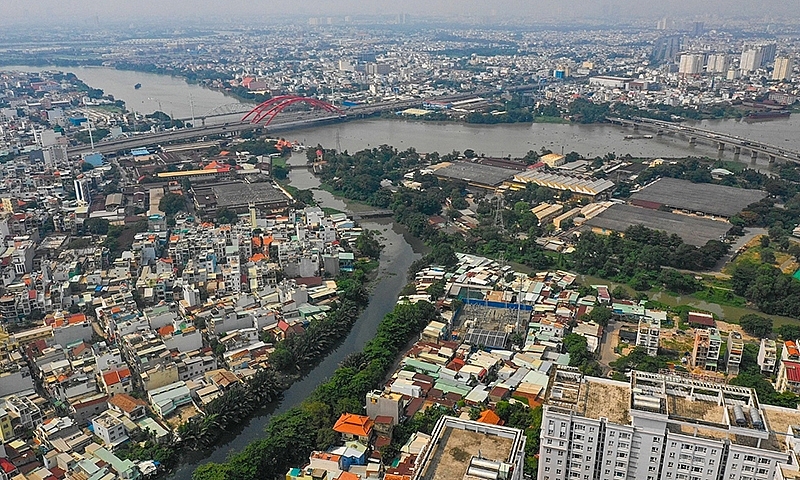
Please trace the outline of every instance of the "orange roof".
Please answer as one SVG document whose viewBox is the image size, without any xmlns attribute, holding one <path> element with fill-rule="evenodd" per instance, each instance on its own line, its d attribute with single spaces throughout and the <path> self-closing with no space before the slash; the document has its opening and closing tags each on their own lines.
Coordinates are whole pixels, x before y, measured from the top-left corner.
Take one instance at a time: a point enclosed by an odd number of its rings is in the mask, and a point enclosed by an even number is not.
<svg viewBox="0 0 800 480">
<path fill-rule="evenodd" d="M 251 257 L 250 260 L 254 262 L 257 262 L 268 258 L 268 257 L 261 253 L 257 253 Z"/>
<path fill-rule="evenodd" d="M 368 416 L 356 415 L 357 414 L 343 413 L 334 425 L 333 430 L 339 433 L 347 434 L 366 437 L 370 435 L 372 430 L 373 422 Z"/>
<path fill-rule="evenodd" d="M 257 247 L 260 247 L 262 244 L 261 238 L 259 237 L 253 237 L 252 240 L 253 245 Z"/>
<path fill-rule="evenodd" d="M 107 402 L 121 409 L 122 411 L 130 413 L 138 406 L 144 406 L 147 404 L 142 400 L 137 399 L 127 394 L 116 394 L 111 397 Z"/>
<path fill-rule="evenodd" d="M 384 476 L 384 480 L 410 480 L 410 476 L 408 475 L 391 474 L 387 474 Z"/>
<path fill-rule="evenodd" d="M 104 382 L 106 386 L 110 386 L 121 382 L 120 376 L 118 372 L 117 371 L 114 371 L 106 373 L 103 376 Z"/>
<path fill-rule="evenodd" d="M 359 476 L 350 472 L 345 471 L 340 474 L 337 478 L 337 480 L 360 480 Z"/>
<path fill-rule="evenodd" d="M 173 325 L 166 325 L 158 329 L 159 334 L 162 336 L 166 336 L 172 334 L 175 330 Z"/>
<path fill-rule="evenodd" d="M 502 425 L 503 421 L 500 418 L 494 411 L 490 410 L 484 410 L 480 415 L 477 420 L 478 422 L 487 424 L 496 425 Z"/>
</svg>

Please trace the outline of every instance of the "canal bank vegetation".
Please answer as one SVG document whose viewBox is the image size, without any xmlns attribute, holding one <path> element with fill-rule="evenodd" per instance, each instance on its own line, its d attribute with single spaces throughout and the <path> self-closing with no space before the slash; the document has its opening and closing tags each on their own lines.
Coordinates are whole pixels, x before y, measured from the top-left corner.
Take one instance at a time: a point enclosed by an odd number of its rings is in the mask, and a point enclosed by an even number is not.
<svg viewBox="0 0 800 480">
<path fill-rule="evenodd" d="M 203 416 L 193 418 L 178 427 L 174 435 L 165 442 L 157 442 L 152 436 L 146 435 L 137 442 L 127 442 L 118 452 L 119 458 L 134 460 L 156 460 L 168 471 L 177 465 L 183 453 L 190 451 L 202 451 L 215 445 L 224 434 L 248 419 L 254 413 L 277 400 L 284 391 L 321 361 L 349 332 L 368 301 L 366 286 L 380 251 L 374 249 L 360 253 L 371 257 L 373 261 L 357 262 L 353 273 L 340 275 L 337 279 L 338 298 L 325 318 L 312 321 L 303 333 L 290 336 L 276 343 L 274 352 L 270 356 L 270 367 L 258 371 L 250 378 L 233 386 L 205 407 Z M 365 249 L 369 247 L 370 241 L 362 242 Z"/>
<path fill-rule="evenodd" d="M 345 198 L 367 203 L 375 207 L 391 209 L 396 221 L 406 226 L 411 234 L 423 240 L 432 248 L 445 244 L 451 250 L 495 258 L 503 255 L 505 260 L 518 263 L 533 269 L 543 269 L 552 265 L 553 261 L 535 241 L 544 231 L 538 224 L 538 220 L 530 211 L 534 203 L 555 198 L 555 193 L 551 189 L 531 185 L 521 192 L 508 192 L 506 201 L 514 206 L 513 210 L 504 208 L 500 211 L 505 228 L 496 226 L 496 206 L 488 199 L 479 196 L 473 200 L 480 224 L 466 231 L 447 231 L 433 227 L 431 217 L 445 216 L 452 220 L 462 215 L 458 210 L 470 207 L 466 182 L 441 180 L 434 176 L 416 172 L 411 180 L 419 184 L 419 188 L 408 188 L 402 185 L 407 172 L 435 163 L 459 159 L 460 151 L 441 155 L 433 151 L 424 158 L 412 148 L 402 151 L 385 145 L 354 153 L 325 150 L 326 164 L 320 175 L 326 189 Z M 537 152 L 530 152 L 530 158 L 538 158 Z M 391 182 L 393 188 L 385 188 L 385 181 Z M 314 154 L 309 153 L 311 162 Z"/>
<path fill-rule="evenodd" d="M 303 404 L 271 419 L 265 430 L 265 436 L 249 445 L 241 452 L 233 455 L 224 463 L 209 463 L 201 466 L 193 474 L 193 480 L 255 480 L 281 478 L 291 466 L 305 463 L 310 453 L 317 449 L 326 450 L 335 440 L 332 428 L 336 420 L 343 412 L 358 413 L 363 412 L 366 393 L 380 386 L 402 348 L 431 321 L 439 317 L 432 304 L 424 301 L 413 304 L 398 304 L 382 321 L 375 336 L 360 352 L 352 354 L 343 361 L 330 380 L 320 385 Z"/>
</svg>

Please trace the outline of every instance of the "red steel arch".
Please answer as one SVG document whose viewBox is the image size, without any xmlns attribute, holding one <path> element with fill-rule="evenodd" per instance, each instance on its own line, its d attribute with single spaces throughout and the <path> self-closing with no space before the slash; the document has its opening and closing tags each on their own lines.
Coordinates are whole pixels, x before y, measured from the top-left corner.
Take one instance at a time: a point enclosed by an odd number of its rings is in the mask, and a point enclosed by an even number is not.
<svg viewBox="0 0 800 480">
<path fill-rule="evenodd" d="M 274 97 L 258 105 L 241 118 L 243 122 L 249 119 L 250 123 L 256 124 L 261 122 L 266 119 L 264 126 L 269 125 L 274 118 L 282 111 L 289 106 L 298 103 L 305 103 L 332 113 L 344 114 L 342 110 L 326 102 L 317 99 L 306 97 L 290 95 L 283 95 Z"/>
</svg>

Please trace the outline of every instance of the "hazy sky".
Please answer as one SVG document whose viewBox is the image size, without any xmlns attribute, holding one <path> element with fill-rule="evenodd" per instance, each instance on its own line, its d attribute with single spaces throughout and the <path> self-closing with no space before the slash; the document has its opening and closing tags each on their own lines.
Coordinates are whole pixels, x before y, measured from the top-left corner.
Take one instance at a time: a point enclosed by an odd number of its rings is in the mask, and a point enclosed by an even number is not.
<svg viewBox="0 0 800 480">
<path fill-rule="evenodd" d="M 109 20 L 130 20 L 154 18 L 173 18 L 177 16 L 210 18 L 217 15 L 267 19 L 272 15 L 298 14 L 302 15 L 367 14 L 406 13 L 419 16 L 449 14 L 489 15 L 493 12 L 500 18 L 526 16 L 534 16 L 552 21 L 561 18 L 622 18 L 627 16 L 644 17 L 715 15 L 722 17 L 757 16 L 800 17 L 800 0 L 298 0 L 106 0 L 100 1 L 78 0 L 0 0 L 0 23 L 28 22 L 36 19 L 57 22 L 59 18 L 72 20 L 96 16 Z"/>
</svg>

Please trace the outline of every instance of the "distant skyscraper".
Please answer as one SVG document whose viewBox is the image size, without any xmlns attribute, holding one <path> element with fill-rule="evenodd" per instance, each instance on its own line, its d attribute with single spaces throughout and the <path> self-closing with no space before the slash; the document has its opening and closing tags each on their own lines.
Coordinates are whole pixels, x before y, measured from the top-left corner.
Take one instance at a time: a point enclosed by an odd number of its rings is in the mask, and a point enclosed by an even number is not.
<svg viewBox="0 0 800 480">
<path fill-rule="evenodd" d="M 780 57 L 776 58 L 772 78 L 774 80 L 791 80 L 793 67 L 793 57 L 789 56 L 785 57 Z"/>
<path fill-rule="evenodd" d="M 693 35 L 695 36 L 699 36 L 703 35 L 704 31 L 704 22 L 694 22 L 693 25 Z"/>
<path fill-rule="evenodd" d="M 777 44 L 775 43 L 771 43 L 760 46 L 762 52 L 761 67 L 765 66 L 775 61 L 776 56 Z"/>
<path fill-rule="evenodd" d="M 657 26 L 657 30 L 666 30 L 667 28 L 667 23 L 668 21 L 666 17 L 658 21 Z"/>
<path fill-rule="evenodd" d="M 702 73 L 702 69 L 704 64 L 704 54 L 690 53 L 681 55 L 679 67 L 679 73 L 685 75 L 694 75 Z"/>
<path fill-rule="evenodd" d="M 681 49 L 682 37 L 677 35 L 670 36 L 664 37 L 655 41 L 654 47 L 651 56 L 651 60 L 656 63 L 667 62 L 665 61 L 672 62 Z"/>
<path fill-rule="evenodd" d="M 727 73 L 729 66 L 729 59 L 728 55 L 719 53 L 717 54 L 713 54 L 708 57 L 707 65 L 706 70 L 709 73 Z"/>
<path fill-rule="evenodd" d="M 745 73 L 754 71 L 760 67 L 762 62 L 763 54 L 761 47 L 757 46 L 750 46 L 744 48 L 740 58 L 740 70 Z"/>
</svg>

